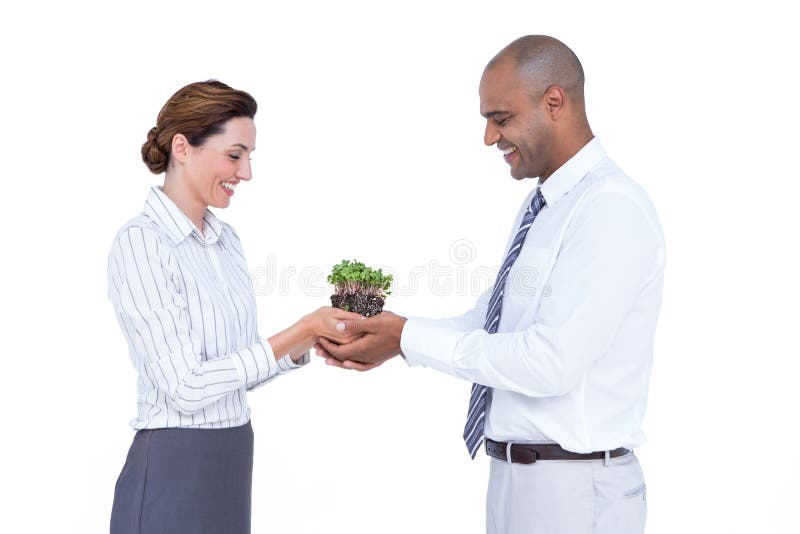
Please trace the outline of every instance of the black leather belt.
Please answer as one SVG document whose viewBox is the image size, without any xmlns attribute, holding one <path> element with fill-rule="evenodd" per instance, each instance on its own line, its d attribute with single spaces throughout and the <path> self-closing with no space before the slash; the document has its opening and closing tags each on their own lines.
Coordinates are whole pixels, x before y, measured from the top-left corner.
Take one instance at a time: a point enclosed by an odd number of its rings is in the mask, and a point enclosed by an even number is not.
<svg viewBox="0 0 800 534">
<path fill-rule="evenodd" d="M 606 458 L 606 451 L 587 453 L 576 453 L 568 451 L 555 444 L 512 444 L 485 439 L 486 453 L 490 456 L 505 461 L 509 460 L 507 454 L 510 454 L 511 463 L 530 464 L 540 460 L 602 460 Z M 622 456 L 631 451 L 625 448 L 618 448 L 608 452 L 608 458 L 614 458 Z"/>
</svg>

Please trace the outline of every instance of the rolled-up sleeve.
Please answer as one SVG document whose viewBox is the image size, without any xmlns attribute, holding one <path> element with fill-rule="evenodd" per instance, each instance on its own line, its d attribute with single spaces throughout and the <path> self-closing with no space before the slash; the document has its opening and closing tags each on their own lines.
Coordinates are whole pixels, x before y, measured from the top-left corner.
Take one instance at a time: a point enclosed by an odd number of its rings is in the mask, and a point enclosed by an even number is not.
<svg viewBox="0 0 800 534">
<path fill-rule="evenodd" d="M 260 340 L 244 349 L 219 358 L 202 361 L 200 340 L 191 331 L 187 304 L 177 286 L 173 269 L 177 261 L 152 229 L 141 227 L 130 227 L 121 231 L 112 245 L 109 264 L 109 280 L 116 290 L 108 292 L 113 305 L 123 324 L 131 346 L 137 348 L 135 356 L 177 410 L 187 414 L 195 413 L 216 402 L 224 395 L 242 387 L 253 388 L 298 367 L 287 354 L 277 362 L 268 341 Z"/>
</svg>

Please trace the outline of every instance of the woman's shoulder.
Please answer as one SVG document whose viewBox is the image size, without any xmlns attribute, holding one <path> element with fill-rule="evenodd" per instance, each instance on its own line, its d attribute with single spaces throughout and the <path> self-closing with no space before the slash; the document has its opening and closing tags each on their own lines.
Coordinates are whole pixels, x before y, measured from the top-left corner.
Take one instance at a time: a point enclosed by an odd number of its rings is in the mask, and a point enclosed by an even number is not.
<svg viewBox="0 0 800 534">
<path fill-rule="evenodd" d="M 223 242 L 232 246 L 238 251 L 242 254 L 243 248 L 242 243 L 240 238 L 238 234 L 234 228 L 228 223 L 220 220 L 220 224 L 222 229 L 221 235 L 221 239 L 223 239 Z"/>
<path fill-rule="evenodd" d="M 224 235 L 226 233 L 233 239 L 240 242 L 240 239 L 238 234 L 232 226 L 228 223 L 219 219 L 218 219 Z"/>
<path fill-rule="evenodd" d="M 123 224 L 118 229 L 112 242 L 112 250 L 122 244 L 130 241 L 132 237 L 138 240 L 156 241 L 168 244 L 168 237 L 163 229 L 144 213 L 140 213 Z"/>
<path fill-rule="evenodd" d="M 235 256 L 239 258 L 241 261 L 245 261 L 245 250 L 242 242 L 234 227 L 227 223 L 220 221 L 222 230 L 220 238 L 224 246 L 228 247 L 236 252 Z"/>
</svg>

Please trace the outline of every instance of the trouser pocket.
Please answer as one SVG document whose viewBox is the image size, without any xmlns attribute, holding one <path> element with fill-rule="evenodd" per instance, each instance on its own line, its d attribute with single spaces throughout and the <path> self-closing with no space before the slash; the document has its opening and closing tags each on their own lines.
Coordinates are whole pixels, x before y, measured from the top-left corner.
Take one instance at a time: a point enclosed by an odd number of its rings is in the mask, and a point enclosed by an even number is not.
<svg viewBox="0 0 800 534">
<path fill-rule="evenodd" d="M 633 453 L 613 460 L 606 465 L 601 462 L 596 465 L 594 471 L 594 504 L 594 534 L 640 534 L 644 531 L 647 507 L 646 498 L 647 491 L 642 471 L 637 458 Z"/>
</svg>

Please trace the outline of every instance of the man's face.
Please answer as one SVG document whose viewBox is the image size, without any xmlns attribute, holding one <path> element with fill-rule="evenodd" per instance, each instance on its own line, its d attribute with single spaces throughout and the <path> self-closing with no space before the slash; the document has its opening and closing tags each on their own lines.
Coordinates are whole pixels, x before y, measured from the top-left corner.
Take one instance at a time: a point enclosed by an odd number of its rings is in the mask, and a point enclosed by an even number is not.
<svg viewBox="0 0 800 534">
<path fill-rule="evenodd" d="M 529 88 L 524 87 L 513 60 L 505 59 L 484 71 L 480 85 L 480 111 L 487 121 L 484 140 L 487 146 L 495 145 L 504 153 L 503 157 L 509 165 L 512 177 L 518 180 L 528 177 L 533 178 L 541 176 L 548 167 L 547 158 L 552 155 L 550 148 L 552 133 L 544 105 L 542 95 L 531 95 Z"/>
</svg>

